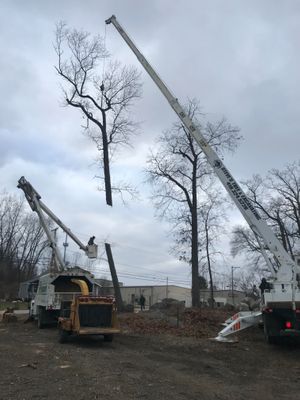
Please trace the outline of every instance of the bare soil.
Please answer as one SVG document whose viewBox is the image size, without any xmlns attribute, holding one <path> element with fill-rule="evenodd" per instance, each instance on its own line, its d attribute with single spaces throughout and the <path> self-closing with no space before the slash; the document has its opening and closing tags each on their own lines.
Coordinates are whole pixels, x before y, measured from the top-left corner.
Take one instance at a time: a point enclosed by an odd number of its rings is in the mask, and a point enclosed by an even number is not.
<svg viewBox="0 0 300 400">
<path fill-rule="evenodd" d="M 175 318 L 160 319 L 158 315 L 143 314 L 121 316 L 123 332 L 114 338 L 112 343 L 105 342 L 100 338 L 72 338 L 68 344 L 59 344 L 56 328 L 38 330 L 35 323 L 25 323 L 19 315 L 17 323 L 0 323 L 0 400 L 85 399 L 125 400 L 129 399 L 178 400 L 188 399 L 219 400 L 261 399 L 265 400 L 284 399 L 295 400 L 300 399 L 300 345 L 293 343 L 286 343 L 280 346 L 271 346 L 265 343 L 262 331 L 258 328 L 252 328 L 247 332 L 242 332 L 238 335 L 239 343 L 227 344 L 211 341 L 209 336 L 215 336 L 220 328 L 202 315 L 203 321 L 197 332 L 187 325 L 178 324 Z"/>
</svg>

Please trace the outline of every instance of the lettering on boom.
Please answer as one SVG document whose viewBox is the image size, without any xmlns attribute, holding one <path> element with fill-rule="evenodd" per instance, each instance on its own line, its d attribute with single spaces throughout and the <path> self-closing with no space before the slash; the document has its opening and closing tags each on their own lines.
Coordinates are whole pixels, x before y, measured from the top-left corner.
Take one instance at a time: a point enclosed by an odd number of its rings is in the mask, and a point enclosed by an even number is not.
<svg viewBox="0 0 300 400">
<path fill-rule="evenodd" d="M 240 204 L 244 210 L 250 210 L 257 220 L 258 220 L 262 219 L 253 206 L 250 201 L 243 192 L 242 190 L 231 175 L 224 165 L 222 165 L 221 169 L 224 174 L 228 180 L 227 185 L 233 195 Z"/>
</svg>

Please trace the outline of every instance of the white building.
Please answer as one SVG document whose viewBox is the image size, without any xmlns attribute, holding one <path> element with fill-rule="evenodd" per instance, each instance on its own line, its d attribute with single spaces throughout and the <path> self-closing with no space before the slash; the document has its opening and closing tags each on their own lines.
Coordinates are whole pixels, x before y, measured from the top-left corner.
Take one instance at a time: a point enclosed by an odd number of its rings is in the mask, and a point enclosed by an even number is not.
<svg viewBox="0 0 300 400">
<path fill-rule="evenodd" d="M 186 307 L 191 307 L 191 289 L 174 285 L 156 285 L 154 286 L 124 286 L 120 287 L 121 294 L 123 301 L 127 304 L 137 305 L 139 302 L 139 300 L 142 293 L 146 300 L 145 305 L 147 308 L 152 306 L 154 304 L 160 302 L 164 299 L 169 298 L 175 299 L 179 301 L 184 301 Z M 109 289 L 113 291 L 113 287 Z"/>
<path fill-rule="evenodd" d="M 241 291 L 235 290 L 219 290 L 215 289 L 213 293 L 216 307 L 222 307 L 226 305 L 230 305 L 236 307 L 240 305 L 242 300 L 245 298 L 245 293 Z M 203 304 L 208 305 L 211 295 L 211 293 L 209 289 L 200 289 L 200 302 Z"/>
<path fill-rule="evenodd" d="M 120 286 L 121 295 L 125 304 L 130 304 L 134 306 L 138 305 L 142 293 L 146 300 L 145 304 L 146 308 L 150 307 L 154 304 L 158 303 L 167 298 L 185 302 L 186 307 L 192 307 L 191 290 L 192 289 L 174 285 L 155 285 L 151 286 L 145 285 L 147 286 Z M 245 298 L 245 293 L 237 290 L 232 291 L 230 290 L 219 290 L 215 289 L 214 292 L 215 307 L 223 307 L 227 305 L 238 307 L 243 299 Z M 211 293 L 209 289 L 200 289 L 200 303 L 208 307 Z M 114 288 L 111 286 L 101 288 L 101 294 L 106 295 L 114 295 Z"/>
</svg>

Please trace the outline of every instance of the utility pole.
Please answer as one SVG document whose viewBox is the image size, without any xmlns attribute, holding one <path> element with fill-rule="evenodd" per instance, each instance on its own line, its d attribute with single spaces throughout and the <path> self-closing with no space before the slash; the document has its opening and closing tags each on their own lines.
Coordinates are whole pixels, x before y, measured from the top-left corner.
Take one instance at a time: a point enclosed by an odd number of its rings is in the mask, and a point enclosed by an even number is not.
<svg viewBox="0 0 300 400">
<path fill-rule="evenodd" d="M 65 242 L 63 243 L 64 249 L 64 254 L 63 258 L 65 265 L 66 263 L 66 249 L 68 246 L 69 245 L 67 241 L 68 237 L 67 233 L 66 232 Z"/>
<path fill-rule="evenodd" d="M 52 252 L 49 269 L 49 272 L 52 273 L 59 271 L 58 261 L 57 260 L 55 252 L 52 245 Z M 57 238 L 57 233 L 58 227 L 53 229 L 50 231 L 54 233 L 53 234 L 55 244 L 56 246 Z"/>
<path fill-rule="evenodd" d="M 166 279 L 166 297 L 168 300 L 168 276 Z"/>
<path fill-rule="evenodd" d="M 234 270 L 240 268 L 238 267 L 231 266 L 231 288 L 232 298 L 233 306 L 235 306 L 234 293 L 234 279 L 233 274 Z"/>
</svg>

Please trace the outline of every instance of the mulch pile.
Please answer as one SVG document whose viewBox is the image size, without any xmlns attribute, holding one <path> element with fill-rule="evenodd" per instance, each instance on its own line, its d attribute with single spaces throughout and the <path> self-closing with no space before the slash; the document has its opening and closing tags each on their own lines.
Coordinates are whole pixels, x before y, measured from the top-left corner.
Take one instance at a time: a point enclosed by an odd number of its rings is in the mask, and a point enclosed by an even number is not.
<svg viewBox="0 0 300 400">
<path fill-rule="evenodd" d="M 177 317 L 171 317 L 160 314 L 159 316 L 151 311 L 147 312 L 142 312 L 135 314 L 124 314 L 120 316 L 120 321 L 122 329 L 125 332 L 139 334 L 158 334 L 169 334 L 179 336 L 206 338 L 214 336 L 222 329 L 221 325 L 232 313 L 228 313 L 228 311 L 203 308 L 204 309 L 187 309 Z"/>
</svg>

